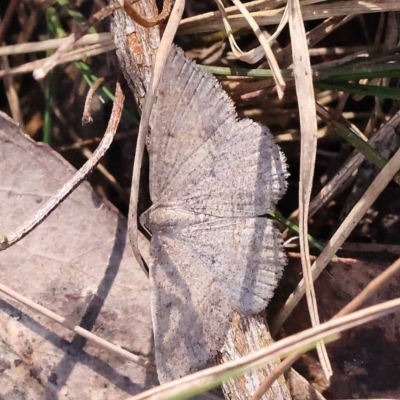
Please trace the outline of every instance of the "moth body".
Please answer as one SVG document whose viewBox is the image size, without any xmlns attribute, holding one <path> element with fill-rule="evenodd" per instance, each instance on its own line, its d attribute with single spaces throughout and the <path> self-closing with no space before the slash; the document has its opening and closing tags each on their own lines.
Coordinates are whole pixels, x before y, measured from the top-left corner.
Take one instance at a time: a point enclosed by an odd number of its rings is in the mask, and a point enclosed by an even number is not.
<svg viewBox="0 0 400 400">
<path fill-rule="evenodd" d="M 259 217 L 272 209 L 286 190 L 286 162 L 268 128 L 248 119 L 238 120 L 232 101 L 222 89 L 216 79 L 184 56 L 183 51 L 173 46 L 165 65 L 150 118 L 150 133 L 147 141 L 150 160 L 150 194 L 153 206 L 141 216 L 141 221 L 152 233 L 150 252 L 152 259 L 150 269 L 151 301 L 157 370 L 160 382 L 164 383 L 206 367 L 211 359 L 221 349 L 233 312 L 243 315 L 260 312 L 266 307 L 281 277 L 286 260 L 281 239 L 271 220 Z"/>
</svg>

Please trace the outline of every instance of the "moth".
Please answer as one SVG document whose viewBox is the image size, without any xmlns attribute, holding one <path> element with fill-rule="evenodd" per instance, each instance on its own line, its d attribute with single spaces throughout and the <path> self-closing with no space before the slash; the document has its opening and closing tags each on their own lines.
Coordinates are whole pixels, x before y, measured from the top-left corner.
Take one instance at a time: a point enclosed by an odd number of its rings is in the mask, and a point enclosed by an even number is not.
<svg viewBox="0 0 400 400">
<path fill-rule="evenodd" d="M 269 130 L 249 119 L 238 120 L 233 103 L 213 76 L 184 56 L 183 51 L 174 46 L 171 50 L 161 78 L 150 120 L 150 130 L 147 142 L 150 159 L 150 193 L 153 204 L 141 217 L 141 221 L 152 233 L 150 248 L 152 263 L 150 267 L 151 302 L 155 347 L 155 356 L 160 383 L 167 382 L 204 368 L 209 360 L 221 348 L 234 310 L 243 315 L 261 312 L 266 307 L 281 276 L 286 261 L 279 232 L 275 229 L 271 220 L 261 217 L 274 207 L 285 191 L 287 171 L 285 159 Z"/>
</svg>

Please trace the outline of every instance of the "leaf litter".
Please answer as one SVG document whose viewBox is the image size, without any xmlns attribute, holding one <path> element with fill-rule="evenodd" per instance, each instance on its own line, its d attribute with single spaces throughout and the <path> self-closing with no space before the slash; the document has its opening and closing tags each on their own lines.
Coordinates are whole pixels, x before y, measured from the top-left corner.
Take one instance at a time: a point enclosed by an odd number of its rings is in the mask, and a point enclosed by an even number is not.
<svg viewBox="0 0 400 400">
<path fill-rule="evenodd" d="M 272 106 L 271 105 L 271 101 L 273 104 L 273 99 L 270 98 L 268 102 L 268 107 L 263 108 L 263 113 L 259 116 L 259 120 L 269 121 L 265 122 L 270 126 L 271 126 L 271 117 L 273 119 L 272 120 L 277 119 L 278 119 L 276 115 L 277 108 Z M 349 4 L 349 1 L 345 2 L 331 2 L 333 3 L 328 5 L 324 4 L 324 10 L 326 9 L 328 12 L 328 17 L 333 9 L 336 7 L 341 5 L 345 5 L 350 7 L 351 9 L 352 7 L 352 12 L 360 12 L 360 10 L 356 10 L 354 7 L 356 2 L 352 2 L 355 4 Z M 318 215 L 319 220 L 325 220 L 323 221 L 329 223 L 329 219 L 326 221 L 329 214 L 327 214 L 331 206 L 330 205 L 325 209 L 323 210 L 322 217 Z M 390 7 L 389 3 L 391 2 L 385 1 L 387 2 L 379 2 L 379 7 L 381 7 L 383 11 L 384 10 L 386 9 L 384 7 Z M 362 117 L 362 113 L 359 113 L 360 118 L 366 119 L 370 121 L 369 122 L 377 120 L 373 117 L 370 118 L 369 114 L 367 117 Z M 268 20 L 264 21 L 260 21 L 260 22 L 264 23 L 273 23 L 274 19 L 269 16 L 268 15 Z M 310 55 L 315 54 L 313 55 L 317 54 L 319 50 L 324 50 L 324 48 L 322 49 L 312 49 L 310 51 Z M 353 282 L 353 280 L 350 281 L 345 281 L 346 285 L 357 285 L 357 282 Z M 389 245 L 379 243 L 378 245 L 381 246 L 382 249 L 386 249 L 390 247 Z M 260 88 L 261 85 L 262 87 L 263 81 L 258 81 L 257 84 L 257 88 Z M 309 7 L 313 14 L 315 14 L 315 6 L 311 6 L 313 8 Z M 344 51 L 352 51 L 350 46 L 346 46 Z M 391 4 L 395 7 L 399 7 L 398 6 L 397 2 L 392 2 Z M 274 132 L 279 134 L 279 129 L 277 130 L 275 126 L 274 128 Z M 298 140 L 295 138 L 297 138 L 296 134 L 292 135 L 294 137 L 290 140 Z M 201 23 L 203 24 L 197 24 L 200 28 L 204 26 L 205 24 Z M 360 15 L 359 18 L 364 20 L 364 16 Z M 282 116 L 280 114 L 279 116 L 279 120 L 282 120 Z M 335 169 L 335 167 L 331 165 L 330 166 L 331 169 Z M 307 5 L 303 6 L 306 12 Z M 307 11 L 304 16 L 306 20 L 307 16 Z M 316 225 L 314 221 L 313 226 L 318 226 L 318 222 Z M 368 46 L 367 44 L 366 48 L 370 48 L 374 46 Z M 383 396 L 377 394 L 376 397 L 381 397 Z M 336 142 L 342 142 L 342 140 L 336 140 Z M 343 151 L 341 151 L 337 154 L 343 154 Z M 323 23 L 318 26 L 319 27 L 317 28 L 322 27 Z M 323 147 L 324 143 L 324 142 L 320 143 Z M 397 236 L 396 237 L 392 237 L 391 240 L 395 239 Z M 327 50 L 333 50 L 328 47 Z M 346 397 L 354 397 L 350 395 Z M 23 97 L 23 90 L 21 94 Z M 347 270 L 343 273 L 346 274 Z M 355 117 L 349 117 L 350 119 Z M 324 128 L 321 130 L 325 130 L 325 126 Z M 322 158 L 322 164 L 323 162 L 323 156 Z M 378 237 L 381 239 L 382 241 L 382 237 Z M 344 104 L 343 100 L 341 103 Z M 327 8 L 331 7 L 329 10 Z M 324 64 L 329 64 L 325 62 Z M 321 162 L 321 157 L 320 159 L 320 164 Z M 320 175 L 324 172 L 322 171 Z M 373 3 L 370 4 L 373 6 Z M 390 9 L 388 8 L 387 8 L 388 11 Z M 383 17 L 383 14 L 380 15 Z M 326 18 L 326 15 L 323 17 Z M 379 107 L 379 104 L 376 105 Z M 288 155 L 289 155 L 290 158 L 290 152 Z M 367 394 L 366 398 L 369 395 Z M 328 93 L 332 94 L 332 92 Z M 118 159 L 118 163 L 120 162 Z M 372 7 L 371 10 L 373 11 Z M 316 51 L 313 53 L 314 50 Z M 320 51 L 319 54 L 321 54 Z M 332 102 L 332 100 L 329 101 Z M 391 243 L 391 241 L 388 242 Z M 310 47 L 312 46 L 311 44 Z M 373 244 L 372 242 L 371 245 Z"/>
</svg>

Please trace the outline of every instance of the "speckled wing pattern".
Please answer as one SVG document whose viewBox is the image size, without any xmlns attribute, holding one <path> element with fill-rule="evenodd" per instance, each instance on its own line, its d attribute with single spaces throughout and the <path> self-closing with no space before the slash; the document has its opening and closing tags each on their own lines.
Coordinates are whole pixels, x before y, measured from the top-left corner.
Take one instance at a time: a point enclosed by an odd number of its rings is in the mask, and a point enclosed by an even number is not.
<svg viewBox="0 0 400 400">
<path fill-rule="evenodd" d="M 267 213 L 282 196 L 286 188 L 286 167 L 285 160 L 268 129 L 248 119 L 238 120 L 234 105 L 214 77 L 185 57 L 181 49 L 173 46 L 168 59 L 156 95 L 156 101 L 151 114 L 148 147 L 150 158 L 150 192 L 154 206 L 145 213 L 148 226 L 153 234 L 150 249 L 153 262 L 150 267 L 151 297 L 156 360 L 160 382 L 167 382 L 203 368 L 222 346 L 232 313 L 236 311 L 242 314 L 256 313 L 265 308 L 281 276 L 286 261 L 281 240 L 271 221 L 257 216 Z"/>
</svg>

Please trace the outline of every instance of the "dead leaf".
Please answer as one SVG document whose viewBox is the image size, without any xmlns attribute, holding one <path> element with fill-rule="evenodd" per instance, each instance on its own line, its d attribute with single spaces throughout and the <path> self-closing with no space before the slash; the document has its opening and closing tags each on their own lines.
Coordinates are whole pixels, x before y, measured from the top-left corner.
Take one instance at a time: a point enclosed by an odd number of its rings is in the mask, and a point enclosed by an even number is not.
<svg viewBox="0 0 400 400">
<path fill-rule="evenodd" d="M 42 224 L 19 243 L 0 254 L 0 282 L 70 320 L 71 324 L 78 324 L 104 338 L 135 353 L 149 356 L 152 346 L 152 330 L 150 313 L 148 280 L 138 266 L 126 241 L 126 222 L 111 205 L 103 201 L 93 191 L 88 183 L 84 183 Z M 72 333 L 63 327 L 13 301 L 0 301 L 0 337 L 30 369 L 34 368 L 36 380 L 44 386 L 46 399 L 110 399 L 126 394 L 136 394 L 157 384 L 156 375 L 132 363 L 120 358 Z M 73 173 L 74 169 L 46 145 L 37 144 L 22 134 L 15 123 L 2 112 L 0 118 L 0 163 L 1 185 L 0 196 L 1 232 L 9 232 L 34 213 L 44 201 L 54 194 Z"/>
</svg>

